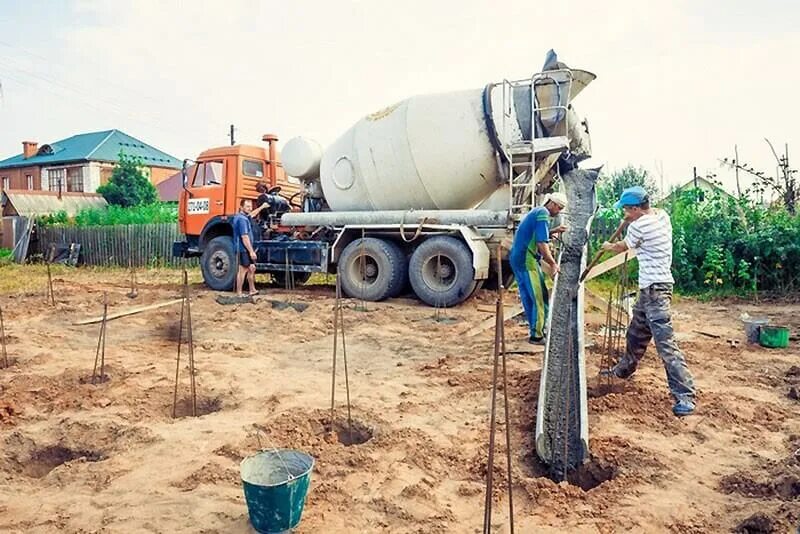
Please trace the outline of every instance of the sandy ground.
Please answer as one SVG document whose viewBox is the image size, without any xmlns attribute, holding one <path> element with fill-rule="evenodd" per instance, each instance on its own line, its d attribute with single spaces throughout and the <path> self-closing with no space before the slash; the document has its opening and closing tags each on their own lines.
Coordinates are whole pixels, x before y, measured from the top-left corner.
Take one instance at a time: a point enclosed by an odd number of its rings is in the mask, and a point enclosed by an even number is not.
<svg viewBox="0 0 800 534">
<path fill-rule="evenodd" d="M 472 338 L 463 334 L 486 317 L 494 297 L 489 292 L 446 314 L 447 321 L 434 321 L 434 311 L 406 298 L 367 306 L 367 311 L 344 310 L 355 437 L 366 442 L 347 446 L 344 374 L 337 379 L 337 434 L 326 433 L 330 404 L 333 290 L 329 287 L 300 288 L 290 298 L 310 305 L 305 312 L 274 309 L 264 297 L 255 304 L 217 305 L 214 294 L 195 283 L 192 307 L 200 417 L 171 417 L 180 305 L 109 322 L 106 348 L 107 382 L 90 384 L 99 326 L 72 326 L 73 321 L 101 313 L 102 292 L 107 290 L 112 311 L 176 297 L 178 274 L 142 273 L 138 299 L 127 299 L 126 274 L 77 272 L 56 277 L 57 306 L 47 307 L 42 289 L 1 294 L 11 367 L 0 371 L 0 532 L 251 532 L 238 473 L 238 461 L 262 447 L 294 447 L 311 453 L 317 461 L 303 519 L 296 532 L 472 533 L 481 531 L 487 456 L 492 329 Z M 743 311 L 767 315 L 800 331 L 800 307 L 795 304 L 700 303 L 684 300 L 675 306 L 675 325 L 700 389 L 698 414 L 681 420 L 673 416 L 661 364 L 651 348 L 636 378 L 604 390 L 596 375 L 602 356 L 588 353 L 590 431 L 593 474 L 583 488 L 547 479 L 532 450 L 541 353 L 508 356 L 516 532 L 729 532 L 793 532 L 800 520 L 800 402 L 788 396 L 792 387 L 800 388 L 800 358 L 796 340 L 787 351 L 745 345 L 738 316 Z M 499 447 L 495 469 L 494 532 L 508 532 L 504 449 Z M 510 321 L 506 328 L 511 348 L 527 349 L 524 328 Z M 187 413 L 188 369 L 182 362 L 179 412 Z M 587 336 L 598 340 L 602 312 L 588 314 Z M 269 298 L 290 299 L 283 291 L 270 291 Z M 738 347 L 729 346 L 727 338 L 743 340 Z"/>
</svg>

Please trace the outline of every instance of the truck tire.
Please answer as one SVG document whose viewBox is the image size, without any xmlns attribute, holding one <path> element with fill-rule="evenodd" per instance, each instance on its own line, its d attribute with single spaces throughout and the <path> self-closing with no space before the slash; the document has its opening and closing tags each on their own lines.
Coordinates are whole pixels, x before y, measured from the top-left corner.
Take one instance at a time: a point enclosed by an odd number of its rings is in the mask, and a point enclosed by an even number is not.
<svg viewBox="0 0 800 534">
<path fill-rule="evenodd" d="M 234 251 L 232 236 L 219 236 L 210 240 L 204 248 L 200 261 L 203 278 L 207 286 L 216 291 L 227 291 L 233 289 L 235 282 L 238 265 L 238 260 Z"/>
<path fill-rule="evenodd" d="M 451 236 L 436 236 L 428 239 L 418 246 L 412 255 L 409 265 L 409 276 L 412 287 L 417 296 L 430 306 L 449 307 L 460 303 L 472 295 L 478 284 L 474 277 L 474 269 L 472 263 L 472 253 L 464 242 Z"/>
<path fill-rule="evenodd" d="M 341 287 L 347 295 L 354 298 L 362 298 L 369 301 L 378 301 L 397 296 L 402 290 L 406 283 L 408 270 L 405 256 L 399 246 L 389 240 L 368 237 L 355 240 L 346 246 L 341 255 L 338 262 L 338 272 L 341 279 Z"/>
<path fill-rule="evenodd" d="M 286 288 L 287 279 L 285 271 L 268 271 L 272 278 L 272 286 L 279 288 Z M 302 285 L 310 278 L 312 273 L 308 272 L 294 272 L 292 277 L 295 286 Z"/>
</svg>

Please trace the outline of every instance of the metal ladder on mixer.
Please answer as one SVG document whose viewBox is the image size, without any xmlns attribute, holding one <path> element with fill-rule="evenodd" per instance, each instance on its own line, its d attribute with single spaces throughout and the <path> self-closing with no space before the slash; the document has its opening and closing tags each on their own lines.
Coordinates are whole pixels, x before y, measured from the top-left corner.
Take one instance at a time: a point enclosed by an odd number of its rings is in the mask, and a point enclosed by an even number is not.
<svg viewBox="0 0 800 534">
<path fill-rule="evenodd" d="M 511 81 L 503 79 L 502 88 L 503 111 L 502 116 L 502 145 L 507 163 L 507 174 L 509 181 L 509 201 L 511 220 L 518 223 L 535 205 L 535 194 L 536 184 L 557 161 L 562 153 L 569 150 L 568 132 L 569 128 L 567 111 L 573 82 L 572 72 L 569 68 L 536 73 L 529 79 Z M 525 132 L 521 131 L 514 102 L 514 92 L 527 89 L 530 94 L 530 139 L 525 139 Z M 544 87 L 551 83 L 557 97 L 556 105 L 540 106 L 535 92 L 537 86 Z M 541 122 L 543 116 L 555 124 L 558 135 L 545 135 Z M 517 124 L 519 137 L 512 134 L 512 124 Z M 537 170 L 537 159 L 541 167 Z"/>
</svg>

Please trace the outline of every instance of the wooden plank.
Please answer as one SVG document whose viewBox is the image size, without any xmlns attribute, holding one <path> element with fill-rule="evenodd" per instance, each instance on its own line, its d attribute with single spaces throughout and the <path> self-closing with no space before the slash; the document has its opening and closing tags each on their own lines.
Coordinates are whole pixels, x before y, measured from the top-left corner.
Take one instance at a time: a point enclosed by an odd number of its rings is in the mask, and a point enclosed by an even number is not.
<svg viewBox="0 0 800 534">
<path fill-rule="evenodd" d="M 490 329 L 495 326 L 495 316 L 488 318 L 463 334 L 468 337 L 471 337 Z M 509 320 L 524 312 L 522 305 L 517 305 L 510 308 L 504 308 L 504 322 Z"/>
<path fill-rule="evenodd" d="M 131 308 L 107 315 L 107 320 L 111 320 L 144 312 L 176 304 L 181 303 L 183 299 L 175 299 L 169 301 Z M 74 322 L 73 325 L 85 325 L 98 323 L 102 321 L 102 316 L 100 316 Z"/>
<path fill-rule="evenodd" d="M 584 293 L 585 303 L 588 303 L 596 307 L 605 313 L 608 308 L 608 300 L 600 296 L 585 288 Z M 629 319 L 629 315 L 627 309 L 613 302 L 612 307 L 612 312 L 616 318 L 615 311 L 621 311 Z"/>
<path fill-rule="evenodd" d="M 584 280 L 586 282 L 611 270 L 621 265 L 625 262 L 627 255 L 627 261 L 637 256 L 635 249 L 629 249 L 624 252 L 618 254 L 594 266 L 587 274 Z"/>
</svg>

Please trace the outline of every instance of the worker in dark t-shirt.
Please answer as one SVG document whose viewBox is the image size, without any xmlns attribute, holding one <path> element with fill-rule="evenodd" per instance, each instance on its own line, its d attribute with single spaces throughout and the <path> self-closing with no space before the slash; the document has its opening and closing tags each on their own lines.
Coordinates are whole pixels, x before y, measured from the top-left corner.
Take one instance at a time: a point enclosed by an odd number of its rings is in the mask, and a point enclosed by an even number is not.
<svg viewBox="0 0 800 534">
<path fill-rule="evenodd" d="M 234 248 L 234 252 L 238 260 L 238 268 L 236 280 L 236 293 L 238 297 L 243 297 L 243 286 L 245 277 L 247 277 L 249 288 L 249 295 L 252 296 L 257 294 L 255 287 L 256 253 L 253 247 L 253 234 L 249 215 L 252 211 L 252 199 L 243 199 L 240 204 L 240 209 L 232 220 Z"/>
</svg>

